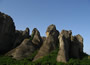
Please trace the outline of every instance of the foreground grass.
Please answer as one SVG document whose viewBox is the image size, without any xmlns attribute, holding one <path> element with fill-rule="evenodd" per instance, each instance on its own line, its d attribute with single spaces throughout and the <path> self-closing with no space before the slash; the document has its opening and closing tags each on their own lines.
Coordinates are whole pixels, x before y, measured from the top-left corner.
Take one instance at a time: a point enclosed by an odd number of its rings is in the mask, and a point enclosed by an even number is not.
<svg viewBox="0 0 90 65">
<path fill-rule="evenodd" d="M 66 63 L 60 63 L 62 62 L 58 63 L 56 62 L 57 52 L 58 54 L 58 49 L 55 50 L 48 55 L 43 58 L 36 61 L 37 62 L 32 62 L 32 61 L 34 57 L 37 53 L 37 51 L 32 54 L 33 55 L 29 57 L 22 60 L 17 60 L 13 59 L 10 57 L 4 56 L 0 56 L 0 65 L 90 65 L 90 59 L 87 58 L 89 57 L 85 54 L 83 54 L 83 56 L 82 60 L 76 59 L 71 59 L 67 62 L 69 63 L 64 64 Z"/>
</svg>

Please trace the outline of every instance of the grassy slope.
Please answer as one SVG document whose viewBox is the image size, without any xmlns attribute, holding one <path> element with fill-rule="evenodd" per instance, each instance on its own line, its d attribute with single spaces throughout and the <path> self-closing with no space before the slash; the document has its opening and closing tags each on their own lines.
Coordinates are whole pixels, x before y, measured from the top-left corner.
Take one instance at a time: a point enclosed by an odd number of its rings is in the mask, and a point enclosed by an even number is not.
<svg viewBox="0 0 90 65">
<path fill-rule="evenodd" d="M 70 59 L 68 63 L 64 64 L 66 63 L 60 63 L 62 62 L 58 63 L 56 62 L 57 52 L 58 54 L 58 49 L 55 50 L 48 55 L 43 58 L 38 60 L 35 62 L 31 62 L 31 61 L 36 54 L 37 52 L 36 50 L 35 53 L 31 54 L 33 55 L 29 57 L 22 60 L 17 60 L 13 59 L 10 57 L 4 56 L 0 56 L 0 65 L 90 65 L 90 59 L 87 58 L 89 57 L 85 54 L 83 54 L 84 58 L 83 56 L 82 60 L 76 59 Z"/>
</svg>

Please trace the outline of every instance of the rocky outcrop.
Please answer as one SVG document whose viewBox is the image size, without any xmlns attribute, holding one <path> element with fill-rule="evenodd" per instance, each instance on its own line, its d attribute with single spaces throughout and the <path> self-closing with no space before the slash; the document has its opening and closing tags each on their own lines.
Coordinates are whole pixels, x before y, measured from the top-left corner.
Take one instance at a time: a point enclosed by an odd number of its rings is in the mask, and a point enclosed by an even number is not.
<svg viewBox="0 0 90 65">
<path fill-rule="evenodd" d="M 31 35 L 32 41 L 32 42 L 35 46 L 36 49 L 40 48 L 42 44 L 42 39 L 40 35 L 40 32 L 35 28 L 34 28 Z"/>
<path fill-rule="evenodd" d="M 57 62 L 65 62 L 65 63 L 71 58 L 75 58 L 78 59 L 76 58 L 80 59 L 81 57 L 82 52 L 83 54 L 83 39 L 81 35 L 72 36 L 72 32 L 70 31 L 62 30 L 62 31 L 59 36 L 59 45 L 60 43 L 59 47 L 59 51 L 57 57 Z"/>
<path fill-rule="evenodd" d="M 33 60 L 34 61 L 38 60 L 38 59 L 42 58 L 47 55 L 59 46 L 59 49 L 57 57 L 57 62 L 64 62 L 66 63 L 70 58 L 74 58 L 78 59 L 76 58 L 80 59 L 83 52 L 83 37 L 80 35 L 79 34 L 75 36 L 72 36 L 72 31 L 62 30 L 60 34 L 59 34 L 58 30 L 57 30 L 55 25 L 51 24 L 53 25 L 48 26 L 47 30 L 46 31 L 46 37 L 41 37 L 40 32 L 36 29 L 38 28 L 34 28 L 31 35 L 29 35 L 30 31 L 29 32 L 29 28 L 25 28 L 27 29 L 24 31 L 19 30 L 15 30 L 15 26 L 13 21 L 11 17 L 5 14 L 0 12 L 0 54 L 5 54 L 5 52 L 7 56 L 11 56 L 15 59 L 19 60 L 24 58 L 30 56 L 34 51 L 39 49 L 38 53 L 36 55 Z M 7 52 L 9 53 L 6 53 Z M 88 57 L 89 59 L 89 56 Z"/>
<path fill-rule="evenodd" d="M 23 40 L 30 37 L 29 32 L 30 31 L 29 28 L 25 28 L 27 29 L 25 31 L 21 31 L 17 30 L 15 32 L 15 41 L 12 48 L 16 48 L 19 44 L 20 45 Z"/>
<path fill-rule="evenodd" d="M 57 43 L 55 43 L 59 40 L 57 39 L 59 34 L 57 30 L 56 29 L 55 25 L 50 25 L 47 30 L 46 33 L 47 36 L 44 42 L 43 43 L 43 44 L 38 52 L 36 56 L 35 56 L 33 61 L 35 61 L 41 58 L 44 58 L 42 57 L 48 54 L 53 50 L 56 48 Z"/>
<path fill-rule="evenodd" d="M 54 30 L 55 31 L 56 30 L 56 26 L 52 24 L 53 25 L 48 26 L 47 30 L 46 31 L 46 36 L 48 37 L 51 31 Z"/>
<path fill-rule="evenodd" d="M 13 21 L 11 17 L 5 14 L 0 12 L 0 54 L 5 53 L 11 49 L 13 45 L 15 34 L 15 26 Z"/>
<path fill-rule="evenodd" d="M 62 30 L 62 31 L 59 36 L 59 42 L 60 46 L 59 44 L 59 50 L 57 58 L 57 62 L 65 62 L 66 63 L 69 59 L 69 48 L 71 40 L 71 36 L 72 32 L 70 31 Z"/>
<path fill-rule="evenodd" d="M 72 35 L 71 40 L 70 53 L 71 58 L 78 58 L 79 59 L 81 55 L 79 54 L 83 53 L 83 39 L 81 35 L 75 35 L 77 36 L 73 36 Z"/>
<path fill-rule="evenodd" d="M 30 39 L 24 39 L 24 41 L 17 47 L 6 54 L 7 56 L 11 56 L 15 59 L 19 60 L 29 56 L 35 51 L 35 48 L 33 44 Z"/>
<path fill-rule="evenodd" d="M 59 31 L 57 30 L 55 25 L 53 24 L 52 24 L 49 26 L 48 27 L 46 31 L 46 37 L 49 37 L 47 36 L 52 35 L 54 37 L 55 43 L 57 46 L 59 42 L 58 38 L 59 34 Z"/>
</svg>

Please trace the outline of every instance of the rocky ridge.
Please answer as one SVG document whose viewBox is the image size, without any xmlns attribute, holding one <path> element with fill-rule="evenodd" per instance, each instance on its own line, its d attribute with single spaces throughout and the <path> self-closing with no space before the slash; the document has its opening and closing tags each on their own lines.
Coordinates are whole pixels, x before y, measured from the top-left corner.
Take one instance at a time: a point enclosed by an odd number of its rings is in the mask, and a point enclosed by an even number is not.
<svg viewBox="0 0 90 65">
<path fill-rule="evenodd" d="M 13 20 L 11 17 L 5 14 L 0 12 L 0 54 L 4 54 L 18 60 L 23 59 L 26 57 L 30 56 L 34 51 L 38 50 L 38 53 L 36 55 L 32 60 L 33 62 L 41 58 L 42 58 L 47 55 L 58 47 L 59 47 L 59 50 L 57 56 L 57 62 L 64 62 L 66 63 L 70 58 L 74 58 L 79 59 L 81 58 L 81 54 L 83 53 L 83 37 L 79 34 L 75 36 L 72 36 L 72 32 L 71 30 L 67 31 L 69 30 L 62 30 L 59 34 L 59 31 L 57 30 L 55 25 L 53 24 L 52 24 L 49 26 L 48 27 L 46 31 L 46 37 L 42 37 L 40 34 L 40 33 L 37 28 L 34 28 L 31 35 L 29 34 L 30 32 L 29 28 L 25 28 L 27 29 L 24 31 L 16 30 L 15 27 Z"/>
</svg>

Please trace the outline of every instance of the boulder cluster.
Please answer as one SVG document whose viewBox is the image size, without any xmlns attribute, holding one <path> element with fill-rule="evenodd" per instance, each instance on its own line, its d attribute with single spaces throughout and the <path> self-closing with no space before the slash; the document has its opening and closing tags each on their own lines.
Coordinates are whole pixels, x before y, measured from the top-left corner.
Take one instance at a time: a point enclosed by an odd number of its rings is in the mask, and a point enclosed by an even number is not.
<svg viewBox="0 0 90 65">
<path fill-rule="evenodd" d="M 42 58 L 47 55 L 58 47 L 59 47 L 59 50 L 57 56 L 57 62 L 64 62 L 66 63 L 70 58 L 74 58 L 78 59 L 76 58 L 80 59 L 81 57 L 82 52 L 83 54 L 83 39 L 81 35 L 79 34 L 75 36 L 72 36 L 72 32 L 71 30 L 67 31 L 69 30 L 62 30 L 59 34 L 59 31 L 57 30 L 55 25 L 53 24 L 52 24 L 49 26 L 48 27 L 46 31 L 46 37 L 42 37 L 40 34 L 40 33 L 37 28 L 34 28 L 32 31 L 31 35 L 30 36 L 30 32 L 29 28 L 26 28 L 25 31 L 17 30 L 15 29 L 15 25 L 12 18 L 6 14 L 0 12 L 0 55 L 3 54 L 7 55 L 5 56 L 10 56 L 15 59 L 17 60 L 24 59 L 24 58 L 32 55 L 33 52 L 34 54 L 34 51 L 38 50 L 37 54 L 36 55 L 32 60 L 33 62 L 41 58 Z"/>
</svg>

